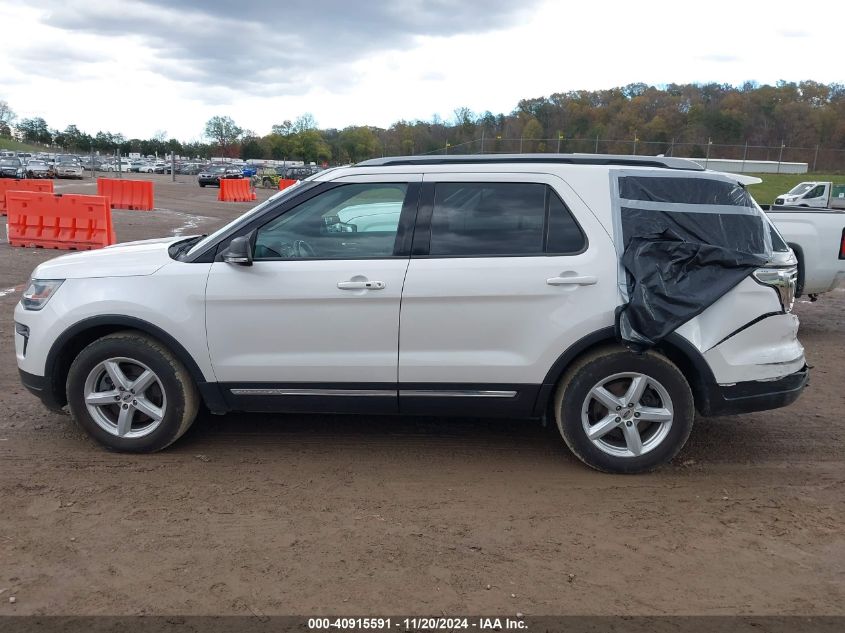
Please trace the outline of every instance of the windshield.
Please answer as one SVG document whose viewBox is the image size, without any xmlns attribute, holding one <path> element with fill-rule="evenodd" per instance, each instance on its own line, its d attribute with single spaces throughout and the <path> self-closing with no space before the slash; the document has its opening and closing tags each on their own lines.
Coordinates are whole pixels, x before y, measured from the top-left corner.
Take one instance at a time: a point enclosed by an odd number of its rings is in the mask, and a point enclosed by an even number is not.
<svg viewBox="0 0 845 633">
<path fill-rule="evenodd" d="M 4 158 L 6 159 L 0 159 L 0 165 L 5 166 L 16 166 L 14 167 L 20 166 L 21 162 L 17 159 Z"/>
<path fill-rule="evenodd" d="M 809 182 L 807 183 L 801 183 L 789 191 L 788 194 L 793 195 L 800 195 L 805 193 L 811 189 L 816 183 Z"/>
<path fill-rule="evenodd" d="M 233 221 L 214 232 L 193 246 L 187 254 L 188 257 L 201 251 L 208 245 L 227 232 L 232 227 L 245 221 L 261 212 L 269 206 L 274 205 L 290 196 L 292 192 L 300 192 L 305 182 L 299 182 L 277 193 Z"/>
</svg>

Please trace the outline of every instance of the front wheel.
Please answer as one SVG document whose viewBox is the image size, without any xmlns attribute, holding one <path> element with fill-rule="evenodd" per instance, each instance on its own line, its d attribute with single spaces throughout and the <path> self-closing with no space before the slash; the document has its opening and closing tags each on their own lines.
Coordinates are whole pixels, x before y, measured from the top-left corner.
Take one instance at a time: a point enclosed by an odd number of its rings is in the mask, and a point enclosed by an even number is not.
<svg viewBox="0 0 845 633">
<path fill-rule="evenodd" d="M 637 354 L 619 346 L 609 346 L 588 354 L 577 361 L 565 374 L 558 386 L 555 399 L 555 414 L 559 430 L 566 444 L 579 459 L 596 470 L 614 473 L 637 473 L 649 471 L 671 460 L 685 444 L 690 434 L 694 418 L 694 403 L 689 385 L 680 370 L 665 357 L 653 351 Z"/>
<path fill-rule="evenodd" d="M 114 450 L 130 452 L 154 452 L 167 447 L 187 431 L 197 414 L 199 399 L 196 388 L 186 369 L 172 353 L 156 340 L 136 331 L 124 331 L 106 336 L 91 343 L 72 361 L 67 380 L 67 394 L 70 411 L 77 423 L 97 441 Z"/>
</svg>

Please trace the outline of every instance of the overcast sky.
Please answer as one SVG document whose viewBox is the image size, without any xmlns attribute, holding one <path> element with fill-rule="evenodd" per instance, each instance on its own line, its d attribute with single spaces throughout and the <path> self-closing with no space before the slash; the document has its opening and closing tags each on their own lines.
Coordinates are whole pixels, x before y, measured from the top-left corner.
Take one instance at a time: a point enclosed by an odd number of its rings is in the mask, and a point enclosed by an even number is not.
<svg viewBox="0 0 845 633">
<path fill-rule="evenodd" d="M 602 89 L 637 82 L 656 84 L 712 81 L 736 84 L 749 80 L 765 83 L 811 79 L 826 83 L 845 82 L 845 55 L 839 27 L 845 24 L 845 2 L 806 0 L 801 2 L 724 0 L 702 2 L 517 0 L 287 0 L 282 3 L 221 0 L 124 0 L 120 1 L 0 0 L 0 21 L 3 37 L 0 52 L 0 95 L 20 117 L 42 116 L 58 130 L 72 123 L 91 134 L 103 129 L 145 139 L 160 131 L 183 140 L 200 139 L 205 122 L 213 115 L 229 115 L 243 127 L 265 135 L 272 125 L 310 111 L 321 127 L 343 127 L 353 124 L 387 126 L 400 119 L 452 118 L 454 109 L 465 105 L 474 111 L 510 112 L 520 99 L 579 89 Z"/>
</svg>

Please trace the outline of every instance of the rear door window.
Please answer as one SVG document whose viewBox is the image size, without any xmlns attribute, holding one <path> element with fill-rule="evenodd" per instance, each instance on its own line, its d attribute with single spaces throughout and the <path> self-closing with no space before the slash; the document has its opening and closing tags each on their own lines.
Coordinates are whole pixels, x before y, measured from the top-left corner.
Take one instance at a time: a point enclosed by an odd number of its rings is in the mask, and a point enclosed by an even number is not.
<svg viewBox="0 0 845 633">
<path fill-rule="evenodd" d="M 429 257 L 489 257 L 542 255 L 546 253 L 564 254 L 582 251 L 585 245 L 584 236 L 571 214 L 559 197 L 547 185 L 539 183 L 501 183 L 489 182 L 459 183 L 444 182 L 436 184 L 431 222 Z"/>
</svg>

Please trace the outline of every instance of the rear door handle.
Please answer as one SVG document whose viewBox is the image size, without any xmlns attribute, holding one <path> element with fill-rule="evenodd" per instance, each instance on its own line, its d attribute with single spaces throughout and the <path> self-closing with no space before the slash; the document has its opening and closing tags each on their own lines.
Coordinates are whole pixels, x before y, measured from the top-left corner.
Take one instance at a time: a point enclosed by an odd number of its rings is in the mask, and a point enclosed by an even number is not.
<svg viewBox="0 0 845 633">
<path fill-rule="evenodd" d="M 597 277 L 589 275 L 582 276 L 568 276 L 554 277 L 546 279 L 546 284 L 556 286 L 569 285 L 595 285 L 598 281 Z"/>
<path fill-rule="evenodd" d="M 366 289 L 377 290 L 384 289 L 386 286 L 385 282 L 381 281 L 345 281 L 337 283 L 337 288 L 344 290 L 353 290 Z"/>
</svg>

